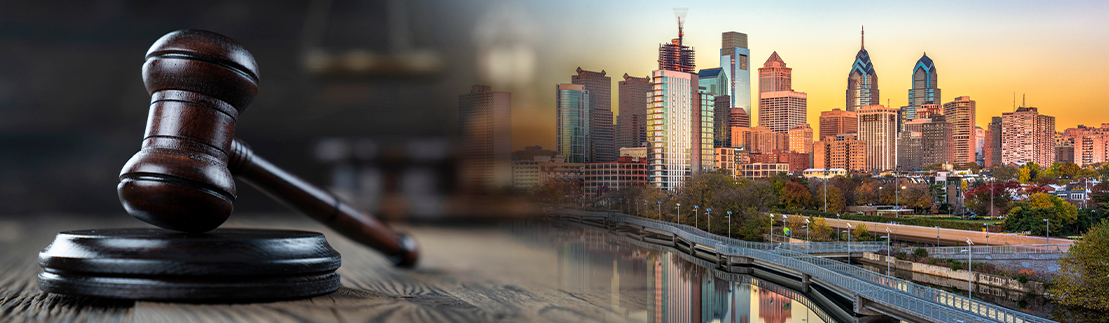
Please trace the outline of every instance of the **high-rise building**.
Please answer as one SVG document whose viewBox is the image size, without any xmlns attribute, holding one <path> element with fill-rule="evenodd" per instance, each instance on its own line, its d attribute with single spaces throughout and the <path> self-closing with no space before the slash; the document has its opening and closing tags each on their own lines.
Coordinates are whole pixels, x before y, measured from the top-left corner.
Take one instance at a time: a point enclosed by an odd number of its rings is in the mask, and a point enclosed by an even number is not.
<svg viewBox="0 0 1109 323">
<path fill-rule="evenodd" d="M 846 110 L 854 112 L 866 106 L 880 105 L 879 97 L 878 80 L 869 55 L 865 48 L 865 33 L 864 31 L 861 49 L 857 54 L 848 77 L 848 84 L 846 94 Z"/>
<path fill-rule="evenodd" d="M 958 96 L 954 101 L 943 104 L 943 113 L 947 121 L 951 123 L 952 127 L 952 135 L 954 144 L 953 151 L 953 162 L 958 164 L 971 163 L 975 162 L 975 148 L 977 140 L 975 130 L 976 108 L 976 102 L 967 96 Z"/>
<path fill-rule="evenodd" d="M 1084 167 L 1109 161 L 1109 124 L 1103 124 L 1097 128 L 1080 125 L 1074 128 L 1069 128 L 1064 131 L 1062 135 L 1064 143 L 1056 144 L 1057 155 L 1061 152 L 1065 153 L 1069 151 L 1072 155 L 1068 157 L 1063 157 L 1057 156 L 1056 159 L 1062 161 L 1068 160 L 1080 166 Z M 1070 146 L 1070 149 L 1060 147 Z"/>
<path fill-rule="evenodd" d="M 589 121 L 591 162 L 603 162 L 614 161 L 617 156 L 614 133 L 611 104 L 611 78 L 607 76 L 604 70 L 597 72 L 584 70 L 579 67 L 576 75 L 571 76 L 571 83 L 582 85 L 589 94 L 590 117 Z"/>
<path fill-rule="evenodd" d="M 724 73 L 722 68 L 718 67 L 716 68 L 703 69 L 698 72 L 699 86 L 715 96 L 729 95 L 727 86 L 729 86 L 727 75 Z"/>
<path fill-rule="evenodd" d="M 908 92 L 908 106 L 903 107 L 902 112 L 902 123 L 918 118 L 916 110 L 926 103 L 937 103 L 942 102 L 941 92 L 938 86 L 938 79 L 937 70 L 933 62 L 925 53 L 914 65 L 912 76 L 912 87 Z"/>
<path fill-rule="evenodd" d="M 691 147 L 693 154 L 693 172 L 711 172 L 714 168 L 714 144 L 716 136 L 715 127 L 715 96 L 703 90 L 700 89 L 696 92 L 699 99 L 694 105 L 694 140 L 695 146 Z M 696 145 L 699 139 L 699 149 Z M 698 79 L 694 76 L 694 83 Z"/>
<path fill-rule="evenodd" d="M 1050 165 L 1055 161 L 1054 150 L 1055 118 L 1051 116 L 1041 115 L 1036 107 L 1019 107 L 1016 111 L 1002 113 L 1001 160 L 1003 164 L 1034 162 L 1040 165 Z"/>
<path fill-rule="evenodd" d="M 795 126 L 806 122 L 807 114 L 807 94 L 793 91 L 791 87 L 791 70 L 775 51 L 759 70 L 760 87 L 759 96 L 759 125 L 768 128 L 772 131 L 780 133 L 786 133 Z"/>
<path fill-rule="evenodd" d="M 954 162 L 954 154 L 953 125 L 942 115 L 933 115 L 929 118 L 919 118 L 911 121 L 910 123 L 915 123 L 919 122 L 919 130 L 922 134 L 920 150 L 921 162 L 922 167 L 927 167 L 936 164 L 940 164 Z M 907 124 L 906 129 L 913 128 L 915 132 L 918 127 Z"/>
<path fill-rule="evenodd" d="M 980 167 L 985 165 L 984 157 L 985 158 L 984 152 L 985 138 L 985 130 L 977 125 L 975 128 L 975 155 L 976 153 L 975 161 Z"/>
<path fill-rule="evenodd" d="M 648 77 L 632 77 L 625 73 L 623 77 L 624 81 L 618 82 L 619 106 L 618 126 L 616 140 L 616 148 L 635 147 L 641 147 L 646 141 L 646 111 L 650 101 L 651 84 Z"/>
<path fill-rule="evenodd" d="M 818 140 L 823 140 L 828 137 L 834 137 L 838 135 L 858 132 L 858 118 L 856 112 L 833 109 L 832 111 L 822 111 L 819 119 L 820 125 L 820 134 Z"/>
<path fill-rule="evenodd" d="M 897 157 L 899 169 L 906 171 L 911 170 L 919 170 L 923 168 L 922 161 L 921 149 L 922 133 L 915 131 L 902 131 L 898 133 Z"/>
<path fill-rule="evenodd" d="M 751 92 L 749 62 L 749 57 L 750 53 L 748 48 L 747 35 L 739 32 L 730 31 L 722 33 L 722 44 L 720 52 L 720 65 L 726 75 L 729 85 L 727 94 L 731 96 L 731 103 L 728 107 L 735 108 L 742 108 L 748 116 L 752 115 Z"/>
<path fill-rule="evenodd" d="M 731 108 L 730 119 L 730 127 L 744 127 L 746 128 L 751 126 L 750 117 L 744 109 L 740 108 Z M 733 147 L 735 146 L 733 142 Z"/>
<path fill-rule="evenodd" d="M 986 132 L 986 141 L 983 150 L 985 157 L 985 163 L 984 167 L 990 167 L 1002 164 L 1001 163 L 1002 123 L 1002 117 L 992 117 L 990 122 L 987 127 Z"/>
<path fill-rule="evenodd" d="M 749 153 L 771 153 L 777 151 L 789 151 L 789 137 L 787 133 L 779 133 L 773 132 L 762 126 L 750 128 L 744 127 L 732 127 L 732 139 L 733 147 L 742 148 L 746 149 Z"/>
<path fill-rule="evenodd" d="M 667 190 L 677 189 L 685 179 L 700 168 L 703 154 L 699 148 L 703 143 L 702 129 L 708 128 L 708 167 L 712 164 L 711 137 L 712 121 L 711 102 L 707 114 L 708 120 L 702 121 L 701 102 L 708 94 L 703 95 L 697 91 L 697 76 L 689 73 L 667 70 L 652 71 L 653 97 L 652 105 L 648 110 L 648 122 L 647 131 L 650 185 Z"/>
<path fill-rule="evenodd" d="M 788 133 L 789 139 L 789 151 L 801 153 L 810 153 L 812 148 L 813 138 L 813 129 L 806 123 L 791 128 Z"/>
<path fill-rule="evenodd" d="M 688 73 L 696 73 L 694 59 L 694 51 L 688 46 L 683 45 L 684 32 L 683 30 L 684 18 L 679 18 L 679 33 L 678 38 L 673 38 L 669 44 L 660 44 L 658 58 L 659 70 L 666 70 L 683 72 Z"/>
<path fill-rule="evenodd" d="M 713 131 L 714 139 L 713 143 L 714 147 L 732 147 L 731 140 L 731 129 L 733 121 L 733 117 L 731 113 L 732 108 L 729 107 L 730 103 L 730 96 L 726 95 L 715 96 L 714 103 L 714 127 Z"/>
<path fill-rule="evenodd" d="M 585 163 L 593 161 L 590 151 L 591 136 L 589 124 L 592 110 L 589 105 L 589 98 L 590 94 L 582 84 L 557 84 L 556 91 L 557 133 L 557 149 L 567 163 Z"/>
<path fill-rule="evenodd" d="M 866 161 L 868 148 L 865 142 L 858 140 L 851 134 L 842 134 L 837 136 L 826 137 L 819 141 L 813 143 L 813 154 L 814 168 L 824 169 L 831 168 L 840 168 L 851 172 L 864 171 L 867 169 Z"/>
<path fill-rule="evenodd" d="M 511 96 L 509 92 L 492 91 L 491 86 L 473 85 L 470 93 L 459 95 L 459 114 L 461 145 L 461 181 L 464 186 L 491 189 L 511 186 L 513 179 L 511 141 Z"/>
<path fill-rule="evenodd" d="M 896 161 L 896 138 L 898 118 L 898 109 L 879 105 L 862 106 L 858 112 L 859 130 L 858 139 L 866 142 L 867 150 L 866 166 L 868 171 L 881 171 L 894 169 Z"/>
</svg>

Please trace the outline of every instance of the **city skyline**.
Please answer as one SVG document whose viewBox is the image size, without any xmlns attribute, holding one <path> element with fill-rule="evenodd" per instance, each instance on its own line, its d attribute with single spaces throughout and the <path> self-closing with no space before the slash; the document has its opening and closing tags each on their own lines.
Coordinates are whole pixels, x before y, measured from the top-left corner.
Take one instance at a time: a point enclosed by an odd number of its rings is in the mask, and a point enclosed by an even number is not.
<svg viewBox="0 0 1109 323">
<path fill-rule="evenodd" d="M 850 12 L 843 3 L 814 3 L 798 13 L 762 4 L 698 3 L 690 5 L 682 43 L 700 52 L 695 62 L 698 69 L 719 67 L 718 55 L 722 32 L 735 31 L 748 34 L 751 60 L 762 60 L 775 51 L 790 57 L 790 67 L 794 68 L 794 88 L 803 88 L 809 95 L 808 123 L 817 126 L 820 112 L 844 107 L 846 75 L 859 48 L 859 29 L 866 25 L 866 48 L 880 77 L 880 103 L 896 107 L 907 105 L 905 94 L 912 86 L 911 69 L 924 53 L 944 69 L 944 93 L 949 97 L 968 95 L 978 101 L 976 126 L 986 127 L 990 117 L 1013 111 L 1013 95 L 1027 94 L 1027 106 L 1039 106 L 1041 113 L 1057 116 L 1059 129 L 1081 125 L 1096 126 L 1109 119 L 1108 104 L 1097 99 L 1096 90 L 1109 85 L 1105 72 L 1109 64 L 1096 58 L 1109 52 L 1109 45 L 1087 41 L 1109 25 L 1097 19 L 1107 6 L 1101 3 L 1056 5 L 1040 4 L 997 6 L 1001 3 L 945 4 L 922 6 L 876 3 L 861 12 Z M 587 70 L 607 70 L 609 74 L 643 76 L 657 67 L 658 44 L 677 35 L 677 25 L 672 8 L 684 5 L 669 3 L 548 3 L 528 2 L 520 4 L 521 12 L 531 13 L 540 40 L 535 42 L 543 64 L 536 65 L 534 85 L 555 84 L 579 66 Z M 553 146 L 553 93 L 538 92 L 534 95 L 514 96 L 514 150 L 529 145 Z M 901 21 L 933 16 L 939 23 L 921 27 L 905 26 Z M 1059 64 L 1084 66 L 1058 74 Z M 565 8 L 576 8 L 564 14 L 547 14 Z M 1041 57 L 1040 64 L 1029 64 L 1029 57 Z M 634 21 L 635 28 L 624 28 Z"/>
</svg>

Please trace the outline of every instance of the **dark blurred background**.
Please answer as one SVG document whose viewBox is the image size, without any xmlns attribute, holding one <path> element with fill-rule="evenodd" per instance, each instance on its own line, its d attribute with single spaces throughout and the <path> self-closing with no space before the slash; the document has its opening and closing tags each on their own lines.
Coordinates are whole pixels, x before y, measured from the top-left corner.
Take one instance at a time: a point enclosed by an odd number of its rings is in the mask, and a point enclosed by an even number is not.
<svg viewBox="0 0 1109 323">
<path fill-rule="evenodd" d="M 122 214 L 115 190 L 121 167 L 141 146 L 149 102 L 140 74 L 145 52 L 156 39 L 171 31 L 184 28 L 208 29 L 240 41 L 254 56 L 260 68 L 260 92 L 251 107 L 239 118 L 236 135 L 251 144 L 259 155 L 296 174 L 327 187 L 358 188 L 358 182 L 381 181 L 383 171 L 362 172 L 366 165 L 391 157 L 400 164 L 423 156 L 433 159 L 430 187 L 450 186 L 450 179 L 438 169 L 450 163 L 451 148 L 456 141 L 458 97 L 476 83 L 474 32 L 478 19 L 494 3 L 483 1 L 123 1 L 106 0 L 65 2 L 41 1 L 0 5 L 0 213 L 10 215 L 45 213 Z M 257 191 L 240 182 L 236 212 L 285 210 Z"/>
</svg>

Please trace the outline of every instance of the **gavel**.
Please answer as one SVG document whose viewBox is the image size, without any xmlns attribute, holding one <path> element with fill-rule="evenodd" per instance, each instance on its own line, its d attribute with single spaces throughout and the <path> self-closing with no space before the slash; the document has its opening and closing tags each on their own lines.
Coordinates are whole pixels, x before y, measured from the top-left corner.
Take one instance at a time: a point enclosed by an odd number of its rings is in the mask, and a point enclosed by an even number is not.
<svg viewBox="0 0 1109 323">
<path fill-rule="evenodd" d="M 154 43 L 147 53 L 142 75 L 145 87 L 151 96 L 149 115 L 141 150 L 128 161 L 121 171 L 117 194 L 126 211 L 137 219 L 162 228 L 187 232 L 207 232 L 220 226 L 231 215 L 237 194 L 234 178 L 243 180 L 276 200 L 317 220 L 349 238 L 382 252 L 398 267 L 413 267 L 419 259 L 418 245 L 411 236 L 393 230 L 375 218 L 354 208 L 331 193 L 287 172 L 254 154 L 250 147 L 234 138 L 236 119 L 247 108 L 257 93 L 259 79 L 258 68 L 253 56 L 237 42 L 225 36 L 209 31 L 185 29 L 167 34 Z"/>
</svg>

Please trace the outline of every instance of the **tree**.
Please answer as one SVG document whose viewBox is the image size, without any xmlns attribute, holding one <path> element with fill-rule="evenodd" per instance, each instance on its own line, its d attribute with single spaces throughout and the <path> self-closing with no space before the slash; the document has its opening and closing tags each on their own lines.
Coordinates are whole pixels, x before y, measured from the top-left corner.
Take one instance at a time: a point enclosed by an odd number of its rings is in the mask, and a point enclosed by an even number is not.
<svg viewBox="0 0 1109 323">
<path fill-rule="evenodd" d="M 805 218 L 801 216 L 789 216 L 785 222 L 785 226 L 789 228 L 791 233 L 796 234 L 800 231 L 805 224 Z"/>
<path fill-rule="evenodd" d="M 1093 204 L 1091 208 L 1092 208 L 1100 212 L 1109 212 L 1109 185 L 1103 182 L 1098 184 L 1091 188 L 1091 195 L 1090 199 Z"/>
<path fill-rule="evenodd" d="M 1019 184 L 1012 182 L 996 183 L 979 186 L 965 193 L 965 204 L 978 215 L 996 215 L 988 213 L 991 211 L 990 203 L 992 199 L 993 205 L 993 211 L 997 214 L 1005 214 L 1012 207 L 1013 201 L 1012 190 L 1019 188 Z"/>
<path fill-rule="evenodd" d="M 860 223 L 852 229 L 852 233 L 854 236 L 856 241 L 868 241 L 872 240 L 872 236 L 867 227 L 864 223 Z"/>
<path fill-rule="evenodd" d="M 1038 165 L 1033 162 L 1030 162 L 1023 165 L 1019 168 L 1019 174 L 1018 181 L 1023 184 L 1031 183 L 1036 181 L 1043 173 L 1041 169 Z"/>
<path fill-rule="evenodd" d="M 684 183 L 677 195 L 677 202 L 682 204 L 682 208 L 675 208 L 676 204 L 673 203 L 668 207 L 672 210 L 681 212 L 682 223 L 691 224 L 696 222 L 691 218 L 694 214 L 693 206 L 696 205 L 702 208 L 711 208 L 714 204 L 712 203 L 716 196 L 723 192 L 737 187 L 736 181 L 730 176 L 713 173 L 699 174 L 691 177 Z"/>
<path fill-rule="evenodd" d="M 867 180 L 858 185 L 855 191 L 856 202 L 860 205 L 871 204 L 879 204 L 878 187 L 877 182 L 873 180 Z"/>
<path fill-rule="evenodd" d="M 1055 285 L 1051 287 L 1051 291 L 1059 303 L 1068 306 L 1077 306 L 1099 311 L 1109 311 L 1109 278 L 1109 262 L 1105 261 L 1109 258 L 1109 220 L 1102 220 L 1100 224 L 1089 230 L 1082 240 L 1077 241 L 1058 261 L 1060 268 L 1055 277 Z"/>
<path fill-rule="evenodd" d="M 899 197 L 901 206 L 922 211 L 930 208 L 933 203 L 933 197 L 928 185 L 924 184 L 907 184 L 905 190 L 900 190 L 900 197 Z"/>
<path fill-rule="evenodd" d="M 799 183 L 790 181 L 783 186 L 780 196 L 780 202 L 785 209 L 794 210 L 801 210 L 806 208 L 812 204 L 812 196 L 808 189 Z"/>
<path fill-rule="evenodd" d="M 1017 168 L 1011 165 L 997 165 L 992 168 L 992 173 L 995 178 L 1001 181 L 1010 181 L 1017 180 L 1019 173 Z"/>
<path fill-rule="evenodd" d="M 832 241 L 832 236 L 833 230 L 826 222 L 825 217 L 810 217 L 810 233 L 812 241 Z"/>
<path fill-rule="evenodd" d="M 1009 211 L 1008 215 L 1002 224 L 1008 231 L 1030 231 L 1035 235 L 1045 235 L 1047 223 L 1043 219 L 1048 219 L 1056 226 L 1057 230 L 1071 226 L 1077 220 L 1077 208 L 1073 205 L 1056 196 L 1044 193 L 1034 193 L 1027 200 L 1018 202 Z"/>
</svg>

